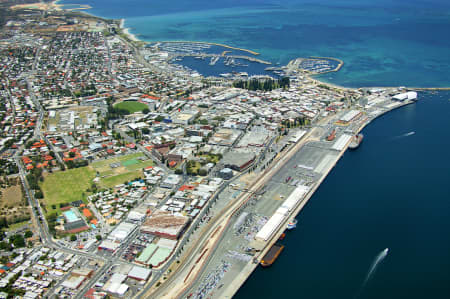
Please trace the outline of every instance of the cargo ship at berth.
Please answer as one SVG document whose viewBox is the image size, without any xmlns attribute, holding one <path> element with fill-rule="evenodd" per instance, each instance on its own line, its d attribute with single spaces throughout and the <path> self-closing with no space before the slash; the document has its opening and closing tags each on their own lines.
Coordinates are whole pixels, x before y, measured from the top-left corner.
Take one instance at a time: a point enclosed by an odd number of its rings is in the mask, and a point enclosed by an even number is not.
<svg viewBox="0 0 450 299">
<path fill-rule="evenodd" d="M 361 133 L 356 135 L 355 135 L 352 140 L 350 144 L 349 145 L 349 149 L 354 149 L 358 148 L 362 141 L 364 137 L 365 136 Z"/>
<path fill-rule="evenodd" d="M 264 256 L 260 263 L 262 267 L 267 267 L 272 265 L 278 257 L 283 249 L 284 249 L 284 245 L 278 244 L 274 244 Z"/>
</svg>

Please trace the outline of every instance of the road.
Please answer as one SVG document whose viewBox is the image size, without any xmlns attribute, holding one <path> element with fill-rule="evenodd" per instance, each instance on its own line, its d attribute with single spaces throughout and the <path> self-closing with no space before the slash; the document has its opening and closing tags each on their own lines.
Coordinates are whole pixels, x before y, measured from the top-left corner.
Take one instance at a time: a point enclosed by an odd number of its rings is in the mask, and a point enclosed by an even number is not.
<svg viewBox="0 0 450 299">
<path fill-rule="evenodd" d="M 200 273 L 204 263 L 209 259 L 209 254 L 205 254 L 205 250 L 213 251 L 223 233 L 229 224 L 230 220 L 234 213 L 240 209 L 250 198 L 253 194 L 258 192 L 266 183 L 306 142 L 310 140 L 310 136 L 314 135 L 316 129 L 311 129 L 301 141 L 290 148 L 284 154 L 279 156 L 273 163 L 273 167 L 267 168 L 265 172 L 260 176 L 248 188 L 248 192 L 243 193 L 224 208 L 222 212 L 215 216 L 203 230 L 199 238 L 191 246 L 191 250 L 184 254 L 184 260 L 181 260 L 181 266 L 177 269 L 173 271 L 171 276 L 165 280 L 163 284 L 155 291 L 147 287 L 142 294 L 136 298 L 147 298 L 150 296 L 157 298 L 163 297 L 174 298 L 178 297 L 195 281 L 195 277 Z"/>
</svg>

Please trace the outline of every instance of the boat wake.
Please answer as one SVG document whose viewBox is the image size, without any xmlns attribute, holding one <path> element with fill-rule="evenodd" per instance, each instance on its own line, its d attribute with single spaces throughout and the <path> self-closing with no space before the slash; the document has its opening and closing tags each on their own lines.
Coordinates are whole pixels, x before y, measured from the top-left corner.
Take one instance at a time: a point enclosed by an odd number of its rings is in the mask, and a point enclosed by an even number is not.
<svg viewBox="0 0 450 299">
<path fill-rule="evenodd" d="M 416 132 L 414 131 L 413 131 L 397 136 L 393 137 L 392 139 L 394 140 L 410 136 L 414 135 Z"/>
<path fill-rule="evenodd" d="M 389 248 L 386 248 L 377 255 L 372 263 L 370 268 L 362 285 L 359 291 L 355 297 L 356 298 L 358 298 L 367 284 L 374 274 L 380 263 L 385 259 L 388 254 Z"/>
<path fill-rule="evenodd" d="M 410 136 L 415 134 L 415 132 L 413 131 L 410 132 L 402 135 L 402 137 L 405 137 Z"/>
</svg>

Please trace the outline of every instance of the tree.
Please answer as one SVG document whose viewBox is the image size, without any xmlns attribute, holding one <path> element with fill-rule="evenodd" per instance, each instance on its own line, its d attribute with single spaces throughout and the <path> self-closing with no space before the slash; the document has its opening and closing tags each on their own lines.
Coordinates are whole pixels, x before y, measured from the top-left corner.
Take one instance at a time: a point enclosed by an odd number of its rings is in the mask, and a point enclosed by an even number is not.
<svg viewBox="0 0 450 299">
<path fill-rule="evenodd" d="M 10 243 L 14 245 L 15 248 L 25 247 L 25 241 L 23 236 L 19 234 L 18 234 L 11 236 L 9 239 Z"/>
<path fill-rule="evenodd" d="M 96 239 L 99 241 L 103 239 L 102 238 L 101 235 L 96 235 Z"/>
<path fill-rule="evenodd" d="M 72 242 L 77 240 L 77 239 L 76 235 L 71 235 L 70 237 L 70 241 L 72 241 Z"/>
<path fill-rule="evenodd" d="M 147 114 L 151 112 L 150 111 L 148 108 L 144 108 L 142 111 L 143 114 Z"/>
<path fill-rule="evenodd" d="M 29 230 L 28 230 L 24 233 L 24 237 L 27 238 L 29 238 L 33 236 L 33 233 Z"/>
</svg>

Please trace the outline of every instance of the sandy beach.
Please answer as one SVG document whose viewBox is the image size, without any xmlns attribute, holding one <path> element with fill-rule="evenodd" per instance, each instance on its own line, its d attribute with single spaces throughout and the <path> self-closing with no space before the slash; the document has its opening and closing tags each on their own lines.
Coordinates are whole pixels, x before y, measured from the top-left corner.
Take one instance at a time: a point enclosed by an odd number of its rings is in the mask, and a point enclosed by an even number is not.
<svg viewBox="0 0 450 299">
<path fill-rule="evenodd" d="M 125 34 L 127 35 L 130 40 L 138 42 L 140 41 L 134 34 L 130 33 L 129 28 L 124 28 L 122 29 Z"/>
</svg>

